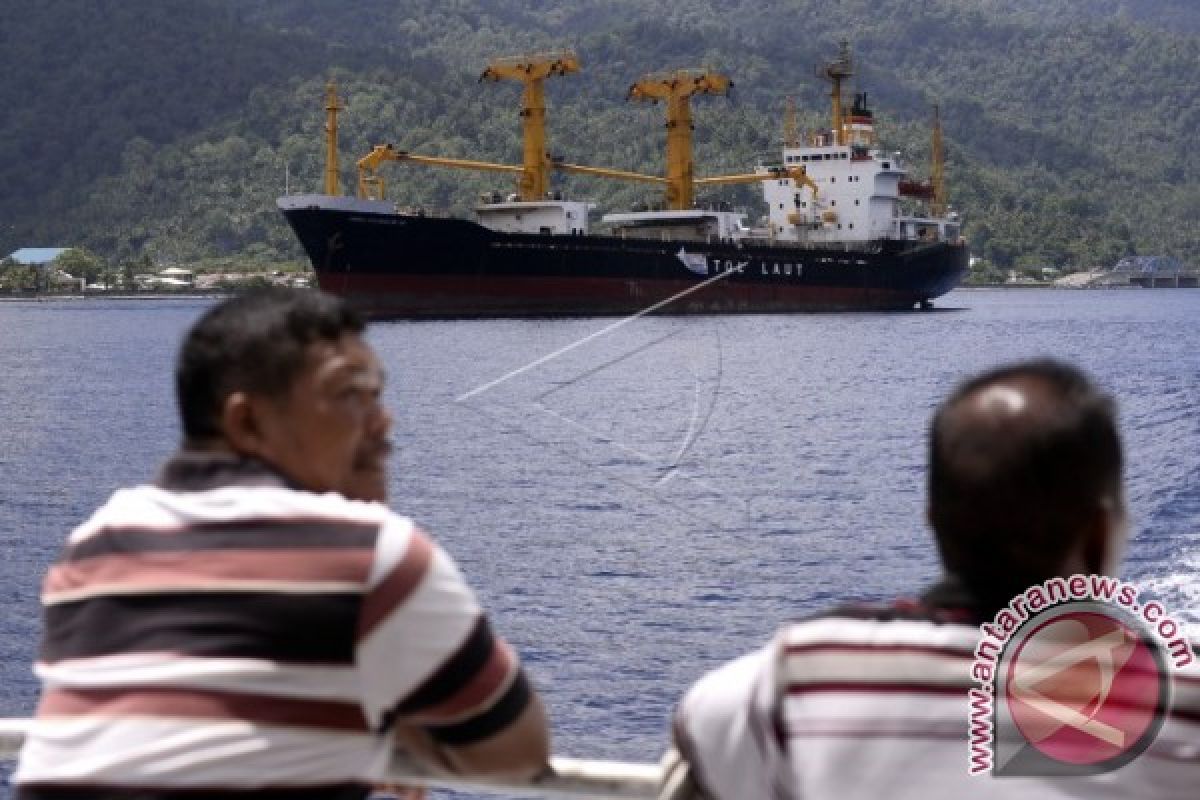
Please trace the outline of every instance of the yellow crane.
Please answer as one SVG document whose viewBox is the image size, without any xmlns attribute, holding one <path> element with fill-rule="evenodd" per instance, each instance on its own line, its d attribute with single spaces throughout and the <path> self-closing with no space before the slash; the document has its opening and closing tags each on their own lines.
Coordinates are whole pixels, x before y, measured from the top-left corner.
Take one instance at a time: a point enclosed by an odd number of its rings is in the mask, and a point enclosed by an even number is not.
<svg viewBox="0 0 1200 800">
<path fill-rule="evenodd" d="M 520 115 L 523 129 L 523 170 L 517 190 L 522 201 L 543 200 L 549 187 L 550 158 L 547 151 L 545 127 L 545 95 L 544 84 L 547 77 L 563 76 L 580 71 L 576 54 L 568 51 L 554 53 L 496 59 L 492 61 L 480 76 L 480 81 L 518 80 L 524 84 Z"/>
<path fill-rule="evenodd" d="M 935 103 L 934 108 L 934 117 L 931 140 L 931 171 L 932 199 L 930 205 L 930 214 L 935 217 L 943 216 L 947 210 L 945 182 L 944 177 L 944 154 L 942 130 L 939 107 Z"/>
<path fill-rule="evenodd" d="M 520 79 L 525 83 L 521 114 L 523 122 L 524 157 L 522 166 L 471 160 L 420 155 L 397 149 L 392 144 L 378 145 L 357 162 L 359 197 L 382 200 L 386 193 L 386 182 L 378 170 L 383 163 L 391 161 L 513 174 L 519 177 L 519 199 L 526 202 L 540 201 L 546 197 L 551 171 L 666 185 L 667 205 L 672 209 L 692 208 L 695 187 L 762 181 L 774 178 L 790 177 L 817 190 L 802 168 L 774 169 L 768 172 L 694 179 L 692 166 L 690 98 L 693 94 L 724 94 L 733 85 L 726 77 L 709 72 L 678 71 L 658 78 L 646 77 L 629 90 L 632 99 L 668 100 L 668 174 L 666 178 L 634 172 L 571 163 L 549 157 L 546 148 L 544 78 L 579 71 L 578 61 L 570 52 L 499 59 L 491 61 L 480 80 Z M 330 162 L 335 173 L 336 118 L 330 110 L 332 127 L 328 126 L 327 176 Z M 337 104 L 329 102 L 326 110 Z"/>
<path fill-rule="evenodd" d="M 668 73 L 646 76 L 631 86 L 628 95 L 629 100 L 667 101 L 667 168 L 665 206 L 671 210 L 685 210 L 694 207 L 695 188 L 756 182 L 773 179 L 790 178 L 811 188 L 815 195 L 817 187 L 802 167 L 772 168 L 766 173 L 748 173 L 695 179 L 692 146 L 692 124 L 690 102 L 692 96 L 706 94 L 726 95 L 733 84 L 727 77 L 709 70 L 678 70 Z"/>
<path fill-rule="evenodd" d="M 520 115 L 523 123 L 523 167 L 480 161 L 419 155 L 396 149 L 392 144 L 374 146 L 371 152 L 357 161 L 359 197 L 383 200 L 386 193 L 386 182 L 377 170 L 384 162 L 393 161 L 481 171 L 503 172 L 518 175 L 518 197 L 527 202 L 545 199 L 549 185 L 550 170 L 601 177 L 663 184 L 666 180 L 660 177 L 627 171 L 580 165 L 549 158 L 546 148 L 544 82 L 547 77 L 570 74 L 579 70 L 578 61 L 574 54 L 565 51 L 560 53 L 495 59 L 482 74 L 480 80 L 518 79 L 524 82 L 525 88 Z"/>
<path fill-rule="evenodd" d="M 666 208 L 674 210 L 691 209 L 694 203 L 694 167 L 692 151 L 692 125 L 690 102 L 693 95 L 725 95 L 733 84 L 727 77 L 709 70 L 678 70 L 669 73 L 646 76 L 631 86 L 628 93 L 628 99 L 656 102 L 667 101 L 667 145 Z"/>
<path fill-rule="evenodd" d="M 836 145 L 846 145 L 846 137 L 844 115 L 842 105 L 842 82 L 854 74 L 848 41 L 841 41 L 838 57 L 818 69 L 818 75 L 830 81 L 831 83 L 832 128 L 834 132 Z"/>
<path fill-rule="evenodd" d="M 337 114 L 344 109 L 339 100 L 335 83 L 331 80 L 326 87 L 326 144 L 327 148 L 326 157 L 324 188 L 325 194 L 333 196 L 340 195 L 338 151 L 338 125 Z"/>
</svg>

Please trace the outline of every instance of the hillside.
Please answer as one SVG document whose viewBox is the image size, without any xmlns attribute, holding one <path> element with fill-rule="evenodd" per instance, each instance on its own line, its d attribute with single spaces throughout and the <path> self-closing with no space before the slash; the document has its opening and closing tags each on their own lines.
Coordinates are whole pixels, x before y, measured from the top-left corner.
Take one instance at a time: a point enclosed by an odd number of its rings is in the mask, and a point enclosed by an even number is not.
<svg viewBox="0 0 1200 800">
<path fill-rule="evenodd" d="M 581 56 L 584 73 L 550 83 L 550 148 L 574 161 L 645 171 L 662 171 L 662 109 L 624 104 L 624 89 L 641 74 L 666 67 L 710 65 L 736 80 L 736 101 L 706 99 L 695 104 L 698 174 L 741 171 L 778 147 L 784 98 L 795 94 L 806 126 L 822 124 L 828 102 L 812 68 L 850 39 L 858 61 L 857 89 L 869 91 L 889 149 L 903 150 L 924 170 L 931 105 L 939 103 L 947 135 L 951 200 L 965 215 L 974 250 L 1000 265 L 1109 263 L 1128 252 L 1167 253 L 1200 264 L 1200 162 L 1190 156 L 1200 144 L 1200 12 L 1184 0 L 925 0 L 850 0 L 833 6 L 808 0 L 741 0 L 664 5 L 638 0 L 442 0 L 341 0 L 125 0 L 49 0 L 35 6 L 0 1 L 0 98 L 8 112 L 0 122 L 1 252 L 28 244 L 84 244 L 115 260 L 149 254 L 161 262 L 227 254 L 259 259 L 300 256 L 272 201 L 285 188 L 315 190 L 321 181 L 321 94 L 326 78 L 335 77 L 347 102 L 342 139 L 344 180 L 352 186 L 352 160 L 384 140 L 417 152 L 512 162 L 519 160 L 518 86 L 478 84 L 478 74 L 491 56 L 572 45 Z M 391 197 L 465 212 L 479 191 L 498 187 L 496 176 L 397 166 L 388 172 Z M 645 187 L 575 178 L 561 184 L 606 206 L 624 206 L 647 197 Z M 761 207 L 755 190 L 745 187 L 723 195 L 757 213 Z"/>
</svg>

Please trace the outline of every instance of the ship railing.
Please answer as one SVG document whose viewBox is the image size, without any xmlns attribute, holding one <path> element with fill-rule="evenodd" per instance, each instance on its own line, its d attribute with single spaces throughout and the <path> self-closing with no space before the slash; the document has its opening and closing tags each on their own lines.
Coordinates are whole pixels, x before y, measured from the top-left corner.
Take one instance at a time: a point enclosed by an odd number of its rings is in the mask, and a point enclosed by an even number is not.
<svg viewBox="0 0 1200 800">
<path fill-rule="evenodd" d="M 772 247 L 780 249 L 792 249 L 834 251 L 838 251 L 850 253 L 873 253 L 879 251 L 881 240 L 888 237 L 880 237 L 870 240 L 851 242 L 826 242 L 811 240 L 788 240 L 764 238 L 745 238 L 732 240 L 736 243 L 740 242 L 758 247 Z"/>
<path fill-rule="evenodd" d="M 897 242 L 930 246 L 946 243 L 961 244 L 964 240 L 961 236 L 951 239 L 939 238 L 922 240 L 890 235 L 884 235 L 868 240 L 849 242 L 827 242 L 816 240 L 790 240 L 759 238 L 743 238 L 734 241 L 753 245 L 786 249 L 803 249 L 843 251 L 849 253 L 877 253 L 884 242 Z"/>
<path fill-rule="evenodd" d="M 460 217 L 448 209 L 440 208 L 433 208 L 417 205 L 410 205 L 398 203 L 393 203 L 393 212 L 399 215 L 426 217 L 441 219 L 451 219 Z"/>
<path fill-rule="evenodd" d="M 534 779 L 525 781 L 492 779 L 484 780 L 435 774 L 401 755 L 397 755 L 386 771 L 382 781 L 390 784 L 531 797 L 568 798 L 603 800 L 651 800 L 657 796 L 662 773 L 660 766 L 655 764 L 580 759 L 568 757 L 552 757 L 546 771 Z M 15 758 L 33 721 L 29 719 L 2 719 L 0 723 L 0 761 L 7 761 Z"/>
</svg>

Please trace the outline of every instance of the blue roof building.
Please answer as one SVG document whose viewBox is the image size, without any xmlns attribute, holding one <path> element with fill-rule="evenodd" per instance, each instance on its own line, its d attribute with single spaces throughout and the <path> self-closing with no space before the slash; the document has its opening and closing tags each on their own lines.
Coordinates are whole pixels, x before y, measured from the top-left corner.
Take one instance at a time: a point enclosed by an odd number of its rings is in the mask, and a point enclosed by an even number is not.
<svg viewBox="0 0 1200 800">
<path fill-rule="evenodd" d="M 69 248 L 38 247 L 25 247 L 12 252 L 8 257 L 19 264 L 40 266 L 50 263 Z"/>
<path fill-rule="evenodd" d="M 1180 261 L 1168 256 L 1129 256 L 1120 260 L 1113 269 L 1117 272 L 1128 272 L 1146 274 L 1173 275 L 1179 273 L 1183 267 Z"/>
</svg>

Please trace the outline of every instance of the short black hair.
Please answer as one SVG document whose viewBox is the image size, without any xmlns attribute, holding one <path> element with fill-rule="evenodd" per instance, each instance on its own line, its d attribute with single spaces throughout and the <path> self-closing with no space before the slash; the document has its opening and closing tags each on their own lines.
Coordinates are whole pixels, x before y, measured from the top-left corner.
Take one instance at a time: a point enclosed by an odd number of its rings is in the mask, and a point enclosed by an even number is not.
<svg viewBox="0 0 1200 800">
<path fill-rule="evenodd" d="M 303 367 L 308 346 L 318 340 L 335 341 L 345 334 L 363 332 L 366 323 L 339 298 L 314 290 L 271 287 L 246 291 L 209 309 L 190 329 L 181 347 L 176 368 L 176 392 L 183 432 L 188 440 L 201 440 L 220 436 L 220 412 L 225 399 L 234 391 L 252 391 L 276 398 L 286 393 Z"/>
<path fill-rule="evenodd" d="M 969 591 L 990 607 L 998 607 L 1027 587 L 1055 576 L 1081 535 L 1081 522 L 1105 503 L 1120 502 L 1122 455 L 1112 398 L 1097 389 L 1081 370 L 1059 361 L 1044 359 L 1000 366 L 965 382 L 939 407 L 932 421 L 930 437 L 929 516 L 945 568 L 965 582 Z M 965 402 L 992 386 L 1026 387 L 1031 404 L 1026 413 L 1010 415 L 981 415 Z"/>
</svg>

